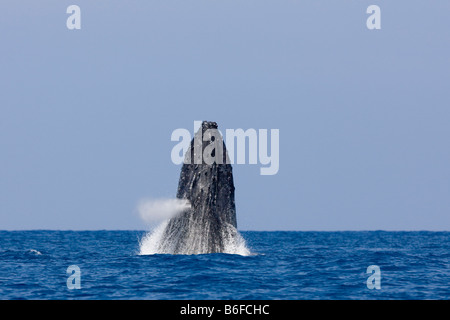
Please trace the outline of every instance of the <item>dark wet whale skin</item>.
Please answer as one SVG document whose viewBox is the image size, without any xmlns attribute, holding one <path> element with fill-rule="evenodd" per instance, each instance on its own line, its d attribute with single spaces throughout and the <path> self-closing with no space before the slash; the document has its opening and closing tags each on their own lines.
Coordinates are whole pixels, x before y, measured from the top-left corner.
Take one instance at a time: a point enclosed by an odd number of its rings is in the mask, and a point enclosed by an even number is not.
<svg viewBox="0 0 450 320">
<path fill-rule="evenodd" d="M 219 253 L 224 251 L 225 242 L 227 237 L 232 237 L 237 228 L 233 176 L 231 164 L 227 160 L 226 148 L 218 129 L 217 123 L 203 121 L 202 126 L 192 140 L 186 155 L 187 159 L 193 159 L 188 163 L 184 163 L 181 170 L 177 194 L 177 198 L 189 200 L 192 207 L 169 221 L 165 229 L 160 246 L 160 251 L 175 254 L 208 253 Z M 222 155 L 222 161 L 216 161 L 210 165 L 203 161 L 196 165 L 194 160 L 199 150 L 203 151 L 215 139 L 202 139 L 207 130 L 214 131 L 219 138 L 216 142 L 223 145 L 223 153 L 218 152 L 216 159 Z M 198 144 L 202 144 L 201 150 Z M 213 150 L 212 155 L 216 156 Z"/>
</svg>

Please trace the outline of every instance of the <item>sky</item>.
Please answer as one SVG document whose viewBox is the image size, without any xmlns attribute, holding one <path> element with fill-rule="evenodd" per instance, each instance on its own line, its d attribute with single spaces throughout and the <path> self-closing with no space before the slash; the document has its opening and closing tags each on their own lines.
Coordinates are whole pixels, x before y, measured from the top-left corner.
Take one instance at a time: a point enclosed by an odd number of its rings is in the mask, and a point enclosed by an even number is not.
<svg viewBox="0 0 450 320">
<path fill-rule="evenodd" d="M 17 1 L 7 0 L 0 3 L 0 230 L 58 229 L 65 230 L 145 230 L 150 227 L 139 216 L 137 208 L 142 199 L 173 198 L 176 194 L 181 166 L 171 162 L 171 133 L 179 127 L 192 131 L 195 120 L 217 121 L 220 129 L 279 129 L 280 149 L 278 174 L 260 175 L 260 164 L 233 164 L 238 230 L 443 230 L 450 231 L 450 19 L 450 2 L 446 0 L 421 1 L 242 0 L 238 1 L 126 0 Z M 81 8 L 81 30 L 68 30 L 66 8 L 74 3 Z M 366 25 L 368 5 L 377 4 L 381 10 L 381 30 L 369 30 Z"/>
</svg>

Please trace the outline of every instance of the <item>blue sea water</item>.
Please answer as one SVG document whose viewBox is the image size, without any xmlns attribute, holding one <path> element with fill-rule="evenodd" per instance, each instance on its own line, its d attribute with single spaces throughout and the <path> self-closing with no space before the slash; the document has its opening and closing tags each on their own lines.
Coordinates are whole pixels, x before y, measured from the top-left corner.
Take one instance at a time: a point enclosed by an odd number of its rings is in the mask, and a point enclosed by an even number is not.
<svg viewBox="0 0 450 320">
<path fill-rule="evenodd" d="M 247 256 L 226 254 L 182 255 L 139 255 L 139 243 L 146 233 L 138 231 L 0 231 L 0 299 L 7 299 L 270 299 L 296 300 L 303 299 L 450 299 L 450 232 L 253 232 L 241 232 L 252 254 Z M 366 269 L 371 265 L 379 265 L 381 273 L 381 289 L 368 289 Z M 81 289 L 67 289 L 68 274 L 66 269 L 71 265 L 77 265 L 81 271 Z"/>
</svg>

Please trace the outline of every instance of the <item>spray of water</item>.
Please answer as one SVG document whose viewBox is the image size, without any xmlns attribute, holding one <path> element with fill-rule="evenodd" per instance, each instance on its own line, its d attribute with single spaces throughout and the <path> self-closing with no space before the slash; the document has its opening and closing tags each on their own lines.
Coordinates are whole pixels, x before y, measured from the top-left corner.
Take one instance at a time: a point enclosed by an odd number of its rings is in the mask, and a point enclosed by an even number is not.
<svg viewBox="0 0 450 320">
<path fill-rule="evenodd" d="M 139 253 L 140 255 L 163 254 L 175 254 L 175 249 L 172 243 L 164 238 L 166 228 L 170 219 L 175 217 L 180 213 L 190 208 L 189 201 L 182 199 L 155 199 L 151 200 L 143 200 L 138 206 L 138 210 L 141 217 L 145 222 L 149 223 L 160 222 L 153 230 L 145 235 L 141 240 Z M 251 254 L 243 238 L 234 226 L 227 224 L 221 230 L 221 235 L 224 245 L 224 253 L 242 255 L 246 256 Z M 188 254 L 197 254 L 208 253 L 201 240 L 210 235 L 204 234 L 205 230 L 204 226 L 195 226 L 191 231 L 184 245 L 183 253 Z M 170 239 L 176 238 L 177 235 L 171 235 Z"/>
<path fill-rule="evenodd" d="M 168 223 L 167 219 L 152 231 L 146 234 L 141 240 L 140 245 L 139 255 L 166 254 L 173 254 L 174 252 L 173 248 L 165 242 L 163 238 L 165 229 Z M 250 251 L 247 247 L 245 240 L 234 226 L 230 225 L 226 225 L 222 231 L 222 238 L 224 242 L 224 249 L 223 253 L 240 255 L 245 256 L 251 255 Z M 205 251 L 197 247 L 195 242 L 198 241 L 198 235 L 194 232 L 191 238 L 190 236 L 185 245 L 186 247 L 186 254 L 203 254 Z M 194 250 L 190 250 L 190 248 L 197 248 Z M 165 243 L 165 246 L 161 244 Z"/>
<path fill-rule="evenodd" d="M 141 201 L 138 206 L 138 211 L 141 218 L 147 223 L 160 222 L 174 217 L 185 210 L 190 209 L 190 204 L 188 200 L 184 199 L 176 199 L 146 199 Z"/>
</svg>

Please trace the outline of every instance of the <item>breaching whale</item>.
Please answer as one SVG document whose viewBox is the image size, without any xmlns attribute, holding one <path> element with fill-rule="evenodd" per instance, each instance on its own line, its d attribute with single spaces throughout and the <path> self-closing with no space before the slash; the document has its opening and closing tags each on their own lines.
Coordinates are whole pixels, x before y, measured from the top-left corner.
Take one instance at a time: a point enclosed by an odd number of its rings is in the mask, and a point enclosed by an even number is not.
<svg viewBox="0 0 450 320">
<path fill-rule="evenodd" d="M 159 244 L 158 253 L 185 254 L 220 253 L 227 251 L 227 245 L 238 237 L 236 217 L 235 198 L 235 190 L 232 169 L 224 143 L 216 122 L 203 121 L 201 126 L 193 138 L 185 155 L 184 165 L 182 165 L 176 197 L 180 199 L 187 199 L 190 203 L 190 207 L 175 217 L 169 220 L 162 234 Z"/>
</svg>

